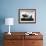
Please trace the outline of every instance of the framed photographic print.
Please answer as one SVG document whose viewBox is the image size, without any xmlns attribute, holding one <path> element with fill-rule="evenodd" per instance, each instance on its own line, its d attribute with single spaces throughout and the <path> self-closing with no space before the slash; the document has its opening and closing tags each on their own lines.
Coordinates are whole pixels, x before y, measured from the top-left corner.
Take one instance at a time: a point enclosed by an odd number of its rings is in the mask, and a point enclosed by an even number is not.
<svg viewBox="0 0 46 46">
<path fill-rule="evenodd" d="M 19 19 L 18 18 L 19 22 L 20 23 L 36 23 L 36 9 L 19 9 L 19 15 L 18 13 Z"/>
</svg>

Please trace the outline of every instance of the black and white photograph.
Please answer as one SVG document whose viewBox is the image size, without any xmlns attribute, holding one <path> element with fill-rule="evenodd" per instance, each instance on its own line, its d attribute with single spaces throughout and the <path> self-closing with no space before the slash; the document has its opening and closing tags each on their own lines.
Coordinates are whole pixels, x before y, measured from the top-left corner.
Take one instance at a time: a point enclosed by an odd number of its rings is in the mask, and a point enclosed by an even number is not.
<svg viewBox="0 0 46 46">
<path fill-rule="evenodd" d="M 19 17 L 19 23 L 36 23 L 36 9 L 19 9 L 19 15 L 18 13 Z"/>
</svg>

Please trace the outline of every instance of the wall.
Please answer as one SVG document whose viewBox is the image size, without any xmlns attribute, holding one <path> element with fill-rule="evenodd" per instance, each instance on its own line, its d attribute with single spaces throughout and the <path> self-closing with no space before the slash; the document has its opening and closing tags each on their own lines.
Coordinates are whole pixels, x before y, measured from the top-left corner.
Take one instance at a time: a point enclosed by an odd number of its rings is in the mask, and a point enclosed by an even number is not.
<svg viewBox="0 0 46 46">
<path fill-rule="evenodd" d="M 0 16 L 5 17 L 5 18 L 8 17 L 13 17 L 15 20 L 15 24 L 16 25 L 12 26 L 11 31 L 36 31 L 45 32 L 46 31 L 46 27 L 45 29 L 46 26 L 45 27 L 46 22 L 45 20 L 46 18 L 45 14 L 46 16 L 46 5 L 45 7 L 46 1 L 44 0 L 45 1 L 35 0 L 1 0 L 1 10 L 0 8 L 1 12 Z M 18 9 L 20 8 L 35 8 L 37 12 L 36 13 L 36 24 L 19 24 L 18 21 Z M 2 32 L 9 31 L 7 29 L 9 28 L 5 25 L 2 25 L 2 29 L 1 27 Z"/>
<path fill-rule="evenodd" d="M 45 1 L 35 0 L 1 0 L 1 12 L 0 16 L 4 17 L 3 16 L 6 18 L 7 17 L 13 17 L 15 20 L 15 24 L 16 25 L 12 26 L 11 31 L 36 31 L 45 32 L 46 31 L 46 27 L 45 29 L 46 26 L 45 27 L 46 22 L 45 20 L 46 18 L 45 14 L 46 16 L 46 5 L 45 7 L 46 1 L 44 0 Z M 18 9 L 21 8 L 35 8 L 36 10 L 36 24 L 19 24 L 18 21 Z M 9 31 L 7 29 L 8 27 L 6 25 L 2 25 L 2 30 L 1 28 L 2 32 Z M 6 27 L 7 27 L 7 28 L 6 29 Z M 14 29 L 13 30 L 13 28 L 14 28 Z"/>
<path fill-rule="evenodd" d="M 46 20 L 45 22 L 46 18 L 46 0 L 41 0 L 43 1 L 39 0 L 0 0 L 0 18 L 2 18 L 13 17 L 15 19 L 15 23 L 14 26 L 11 26 L 11 31 L 14 32 L 15 31 L 16 32 L 20 31 L 21 32 L 29 31 L 32 32 L 30 31 L 35 32 L 35 31 L 42 32 L 45 36 L 46 34 Z M 18 9 L 21 8 L 35 8 L 36 10 L 36 24 L 19 24 L 18 21 Z M 3 23 L 4 24 L 0 24 L 0 32 L 8 32 L 8 26 L 7 26 Z M 44 40 L 45 44 L 44 44 L 45 46 L 46 42 Z M 45 40 L 46 40 L 46 39 L 45 38 Z"/>
</svg>

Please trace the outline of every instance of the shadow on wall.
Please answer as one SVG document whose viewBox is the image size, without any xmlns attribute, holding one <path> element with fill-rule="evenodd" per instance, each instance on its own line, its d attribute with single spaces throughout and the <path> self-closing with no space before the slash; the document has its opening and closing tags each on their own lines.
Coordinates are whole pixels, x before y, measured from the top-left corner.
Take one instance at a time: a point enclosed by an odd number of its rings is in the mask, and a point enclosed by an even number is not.
<svg viewBox="0 0 46 46">
<path fill-rule="evenodd" d="M 5 22 L 5 17 L 4 16 L 0 16 L 0 46 L 3 46 L 3 35 L 4 33 L 2 31 L 2 26 Z"/>
</svg>

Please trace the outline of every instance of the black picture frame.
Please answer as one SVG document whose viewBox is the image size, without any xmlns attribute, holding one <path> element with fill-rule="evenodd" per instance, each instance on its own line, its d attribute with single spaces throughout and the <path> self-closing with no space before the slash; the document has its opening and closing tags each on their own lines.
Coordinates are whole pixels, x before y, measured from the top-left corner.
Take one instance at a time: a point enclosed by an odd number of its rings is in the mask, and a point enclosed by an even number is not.
<svg viewBox="0 0 46 46">
<path fill-rule="evenodd" d="M 20 9 L 18 10 L 18 14 L 19 18 L 18 16 L 18 22 L 21 23 L 36 23 L 36 9 Z"/>
</svg>

